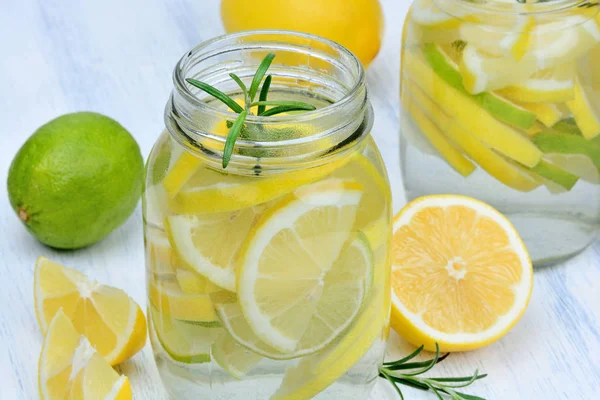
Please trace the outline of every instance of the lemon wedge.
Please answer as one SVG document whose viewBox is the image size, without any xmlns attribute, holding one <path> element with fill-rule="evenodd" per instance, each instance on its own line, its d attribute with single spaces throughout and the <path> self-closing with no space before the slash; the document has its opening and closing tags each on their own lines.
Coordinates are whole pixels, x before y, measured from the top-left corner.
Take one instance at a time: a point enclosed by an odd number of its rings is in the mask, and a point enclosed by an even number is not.
<svg viewBox="0 0 600 400">
<path fill-rule="evenodd" d="M 36 263 L 34 285 L 35 308 L 39 325 L 43 333 L 47 331 L 50 322 L 61 307 L 66 316 L 70 318 L 78 332 L 86 336 L 93 346 L 112 366 L 128 359 L 144 347 L 146 340 L 146 320 L 138 304 L 121 290 L 92 281 L 77 270 L 66 268 L 43 257 L 39 257 Z"/>
<path fill-rule="evenodd" d="M 132 393 L 130 384 L 127 378 L 118 374 L 96 351 L 85 337 L 78 332 L 61 308 L 55 314 L 49 324 L 43 344 L 38 366 L 40 400 L 92 400 L 96 399 L 113 400 L 132 400 Z"/>
<path fill-rule="evenodd" d="M 524 245 L 516 230 L 504 216 L 487 204 L 468 197 L 453 195 L 436 195 L 419 198 L 410 203 L 395 217 L 392 247 L 392 283 L 393 291 L 392 314 L 392 325 L 397 332 L 414 345 L 424 344 L 427 350 L 434 351 L 438 342 L 441 351 L 464 351 L 479 348 L 497 340 L 508 332 L 522 316 L 529 302 L 533 285 L 533 273 L 531 261 Z"/>
<path fill-rule="evenodd" d="M 205 293 L 195 294 L 188 294 L 184 293 L 176 282 L 150 280 L 148 287 L 148 295 L 151 304 L 163 314 L 177 320 L 192 321 L 204 326 L 220 326 L 210 296 L 210 294 Z"/>
<path fill-rule="evenodd" d="M 520 103 L 520 106 L 534 113 L 537 119 L 547 127 L 551 127 L 559 121 L 564 117 L 564 112 L 556 104 L 546 103 Z M 538 130 L 534 132 L 536 133 L 540 130 L 538 126 L 533 128 Z"/>
<path fill-rule="evenodd" d="M 265 343 L 283 353 L 293 353 L 307 331 L 311 320 L 317 312 L 327 281 L 327 276 L 349 237 L 363 192 L 362 186 L 352 182 L 330 179 L 300 188 L 271 207 L 251 230 L 241 251 L 237 276 L 237 290 L 240 304 L 247 321 L 256 335 Z M 361 292 L 356 292 L 345 306 L 351 311 L 362 302 Z M 341 324 L 332 325 L 336 334 Z M 343 293 L 337 294 L 345 298 Z"/>
</svg>

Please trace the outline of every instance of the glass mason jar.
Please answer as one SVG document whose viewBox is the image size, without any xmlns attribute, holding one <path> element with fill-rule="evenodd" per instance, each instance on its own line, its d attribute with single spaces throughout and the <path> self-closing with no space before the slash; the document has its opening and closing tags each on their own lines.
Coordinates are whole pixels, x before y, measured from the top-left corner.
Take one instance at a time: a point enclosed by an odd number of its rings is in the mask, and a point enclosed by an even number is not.
<svg viewBox="0 0 600 400">
<path fill-rule="evenodd" d="M 318 37 L 288 32 L 262 31 L 227 35 L 199 45 L 182 58 L 174 70 L 174 88 L 165 111 L 166 128 L 149 156 L 143 197 L 150 334 L 158 370 L 172 399 L 345 399 L 368 398 L 384 356 L 390 306 L 389 253 L 391 211 L 389 186 L 382 159 L 370 135 L 373 119 L 362 66 L 350 52 L 334 43 Z M 228 74 L 235 73 L 249 86 L 260 61 L 268 52 L 277 55 L 268 71 L 272 78 L 269 100 L 301 100 L 317 107 L 315 111 L 268 117 L 248 115 L 226 169 L 221 165 L 225 138 L 237 115 L 213 98 L 185 82 L 189 77 L 211 84 L 243 104 L 243 93 Z"/>
<path fill-rule="evenodd" d="M 523 237 L 536 266 L 550 264 L 570 257 L 586 248 L 596 236 L 600 219 L 600 22 L 598 2 L 583 0 L 518 1 L 498 0 L 415 0 L 404 25 L 401 78 L 401 156 L 405 190 L 409 200 L 423 195 L 446 193 L 469 195 L 493 205 L 510 219 Z"/>
</svg>

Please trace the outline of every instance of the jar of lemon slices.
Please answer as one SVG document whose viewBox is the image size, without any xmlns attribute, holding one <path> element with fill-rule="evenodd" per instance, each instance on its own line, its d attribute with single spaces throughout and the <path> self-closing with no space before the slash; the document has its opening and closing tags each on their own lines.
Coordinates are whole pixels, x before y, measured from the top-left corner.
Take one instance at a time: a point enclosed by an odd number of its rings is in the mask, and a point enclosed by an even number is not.
<svg viewBox="0 0 600 400">
<path fill-rule="evenodd" d="M 384 166 L 370 133 L 373 117 L 361 64 L 349 51 L 326 39 L 298 33 L 267 31 L 227 35 L 199 45 L 183 57 L 174 70 L 174 88 L 165 111 L 166 128 L 149 156 L 143 199 L 147 272 L 148 311 L 151 340 L 158 368 L 166 388 L 173 399 L 304 399 L 317 398 L 346 399 L 367 398 L 383 361 L 390 306 L 390 271 L 388 253 L 391 228 L 390 190 Z"/>
<path fill-rule="evenodd" d="M 566 259 L 586 248 L 596 236 L 600 221 L 600 20 L 598 0 L 551 0 L 523 1 L 501 0 L 415 0 L 406 21 L 403 36 L 401 82 L 401 155 L 405 189 L 409 199 L 429 194 L 450 193 L 470 195 L 493 205 L 507 216 L 520 232 L 536 265 L 544 265 Z"/>
</svg>

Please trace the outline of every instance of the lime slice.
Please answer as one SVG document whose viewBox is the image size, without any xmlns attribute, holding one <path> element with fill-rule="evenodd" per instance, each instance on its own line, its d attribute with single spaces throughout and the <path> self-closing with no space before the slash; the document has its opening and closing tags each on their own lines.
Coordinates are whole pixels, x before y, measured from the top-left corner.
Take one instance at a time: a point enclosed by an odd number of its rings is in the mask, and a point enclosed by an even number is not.
<svg viewBox="0 0 600 400">
<path fill-rule="evenodd" d="M 439 76 L 447 83 L 475 101 L 484 109 L 498 119 L 524 129 L 530 128 L 534 123 L 537 115 L 523 107 L 492 93 L 484 92 L 477 95 L 470 95 L 465 89 L 463 85 L 463 79 L 458 67 L 445 50 L 439 46 L 434 44 L 427 44 L 424 48 L 423 53 L 428 63 Z"/>
<path fill-rule="evenodd" d="M 305 333 L 299 341 L 294 351 L 290 353 L 284 353 L 275 349 L 262 341 L 254 332 L 252 328 L 245 318 L 241 308 L 237 303 L 226 302 L 216 304 L 217 312 L 225 328 L 234 339 L 238 343 L 258 354 L 272 359 L 283 360 L 305 356 L 320 351 L 331 343 L 354 319 L 359 311 L 365 297 L 372 285 L 374 268 L 373 257 L 368 239 L 361 233 L 355 233 L 345 246 L 340 255 L 323 279 L 323 290 L 315 312 L 310 319 Z"/>
<path fill-rule="evenodd" d="M 207 327 L 186 323 L 173 318 L 167 314 L 159 312 L 155 307 L 151 306 L 149 309 L 153 324 L 158 340 L 164 349 L 174 360 L 184 363 L 205 363 L 211 360 L 210 353 L 211 347 L 218 337 L 224 334 L 223 329 L 211 327 Z"/>
<path fill-rule="evenodd" d="M 572 189 L 579 179 L 578 176 L 572 174 L 568 172 L 556 165 L 549 163 L 543 160 L 531 169 L 531 171 L 557 184 L 563 188 L 568 191 Z"/>
<path fill-rule="evenodd" d="M 182 291 L 177 283 L 173 282 L 158 282 L 151 280 L 148 286 L 148 294 L 150 303 L 162 313 L 175 319 L 198 322 L 198 324 L 213 325 L 218 322 L 214 307 L 209 294 L 187 294 Z"/>
<path fill-rule="evenodd" d="M 265 343 L 281 352 L 289 354 L 297 350 L 298 344 L 305 334 L 315 335 L 310 343 L 318 343 L 326 339 L 318 334 L 326 332 L 325 327 L 315 333 L 307 332 L 311 320 L 318 311 L 319 301 L 323 294 L 327 274 L 332 268 L 350 234 L 364 189 L 359 184 L 332 179 L 300 188 L 271 207 L 261 218 L 248 236 L 240 255 L 237 279 L 239 301 L 246 319 L 254 332 Z M 337 323 L 331 326 L 335 335 L 340 327 Z M 357 295 L 351 301 L 360 303 L 363 299 Z M 353 309 L 350 303 L 345 308 Z"/>
<path fill-rule="evenodd" d="M 241 379 L 257 364 L 263 359 L 263 357 L 250 351 L 245 347 L 239 344 L 228 334 L 225 331 L 212 346 L 211 351 L 212 356 L 216 363 L 236 379 Z"/>
<path fill-rule="evenodd" d="M 249 233 L 258 211 L 252 207 L 233 212 L 193 215 L 178 215 L 167 217 L 165 225 L 170 241 L 180 259 L 190 268 L 205 277 L 219 287 L 235 292 L 235 270 L 234 266 L 238 250 Z"/>
</svg>

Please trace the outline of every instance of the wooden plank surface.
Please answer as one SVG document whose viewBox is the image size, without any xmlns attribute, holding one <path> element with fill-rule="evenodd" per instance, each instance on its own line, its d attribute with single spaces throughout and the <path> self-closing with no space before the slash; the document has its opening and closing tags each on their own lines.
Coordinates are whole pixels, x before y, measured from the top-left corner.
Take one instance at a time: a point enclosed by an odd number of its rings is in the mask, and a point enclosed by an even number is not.
<svg viewBox="0 0 600 400">
<path fill-rule="evenodd" d="M 102 0 L 86 1 L 64 0 L 4 0 L 0 6 L 0 178 L 5 183 L 9 165 L 16 151 L 37 127 L 56 116 L 73 111 L 90 110 L 107 114 L 121 122 L 137 138 L 145 157 L 163 126 L 163 109 L 171 88 L 171 72 L 177 60 L 191 47 L 222 32 L 217 0 Z M 471 373 L 475 368 L 490 374 L 488 378 L 474 385 L 471 392 L 490 399 L 597 399 L 600 386 L 600 245 L 596 245 L 568 263 L 536 272 L 534 292 L 530 306 L 521 322 L 502 341 L 476 352 L 453 355 L 435 369 L 438 375 Z M 6 192 L 2 189 L 0 196 L 0 372 L 2 379 L 0 399 L 37 399 L 37 361 L 42 337 L 37 327 L 33 307 L 33 265 L 37 256 L 44 255 L 70 266 L 76 267 L 99 281 L 123 288 L 141 304 L 145 304 L 141 216 L 139 207 L 127 223 L 99 244 L 74 252 L 57 252 L 44 247 L 26 232 L 10 209 Z M 398 80 L 400 39 L 403 20 L 408 8 L 408 0 L 384 0 L 386 31 L 384 46 L 378 58 L 368 71 L 368 81 L 376 114 L 376 121 L 373 133 L 385 159 L 392 184 L 396 212 L 404 203 L 399 166 L 398 133 Z M 120 368 L 132 381 L 135 400 L 161 400 L 166 398 L 148 347 Z M 411 348 L 394 334 L 389 346 L 391 357 L 407 352 Z M 381 381 L 371 399 L 392 399 L 394 395 L 387 383 Z M 407 399 L 434 399 L 431 394 L 405 389 Z"/>
</svg>

